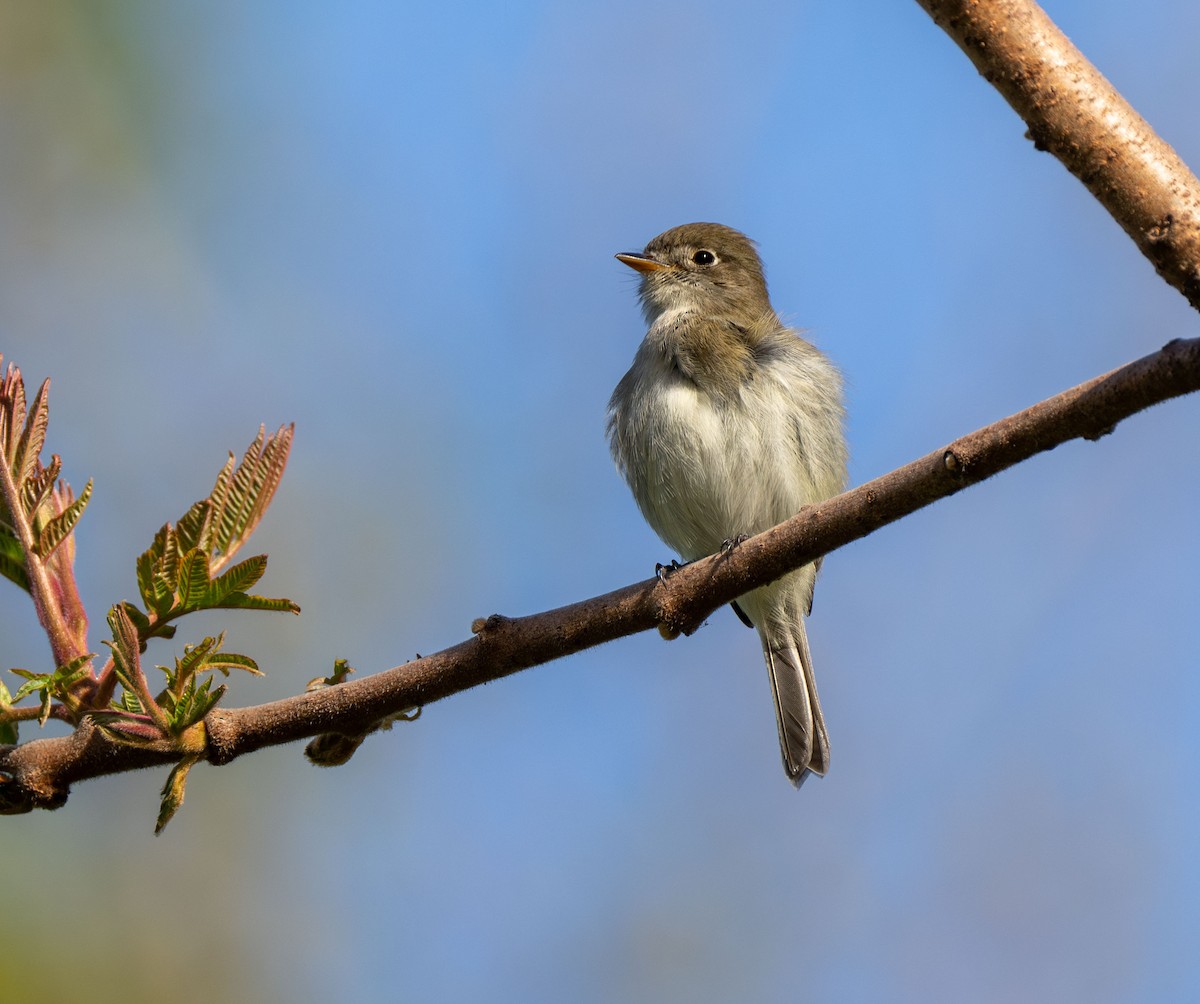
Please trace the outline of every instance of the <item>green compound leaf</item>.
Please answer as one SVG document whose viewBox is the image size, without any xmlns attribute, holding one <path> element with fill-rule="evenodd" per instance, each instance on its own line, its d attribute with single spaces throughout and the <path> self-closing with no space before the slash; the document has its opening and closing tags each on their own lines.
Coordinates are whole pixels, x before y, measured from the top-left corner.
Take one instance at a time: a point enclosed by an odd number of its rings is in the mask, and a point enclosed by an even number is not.
<svg viewBox="0 0 1200 1004">
<path fill-rule="evenodd" d="M 177 696 L 168 692 L 166 699 L 171 720 L 171 730 L 174 734 L 179 735 L 204 718 L 223 696 L 228 688 L 223 684 L 213 689 L 211 676 L 205 678 L 203 683 L 197 684 L 197 677 L 193 676 L 188 682 L 182 693 Z"/>
<path fill-rule="evenodd" d="M 39 725 L 44 725 L 50 715 L 52 699 L 56 698 L 70 705 L 72 688 L 90 672 L 89 664 L 94 657 L 94 653 L 86 653 L 59 667 L 52 673 L 37 674 L 23 669 L 11 669 L 12 673 L 26 680 L 11 697 L 11 703 L 18 702 L 30 694 L 38 692 L 40 703 Z"/>
<path fill-rule="evenodd" d="M 268 560 L 266 555 L 259 555 L 243 560 L 211 580 L 205 595 L 205 605 L 209 607 L 219 606 L 231 594 L 244 592 L 256 584 L 262 577 L 266 570 Z"/>
<path fill-rule="evenodd" d="M 38 674 L 19 668 L 14 668 L 9 671 L 26 680 L 12 696 L 12 703 L 18 702 L 30 694 L 49 686 L 53 674 Z"/>
<path fill-rule="evenodd" d="M 51 519 L 42 530 L 35 546 L 36 553 L 43 559 L 47 559 L 70 534 L 81 516 L 91 496 L 93 481 L 89 479 L 80 496 L 62 512 Z"/>
<path fill-rule="evenodd" d="M 261 520 L 277 488 L 285 469 L 294 433 L 294 425 L 287 425 L 268 437 L 263 426 L 235 468 L 232 454 L 220 473 L 210 496 L 214 511 L 214 524 L 212 546 L 214 571 L 219 571 L 246 541 Z"/>
<path fill-rule="evenodd" d="M 10 713 L 13 699 L 5 685 L 0 680 L 0 719 L 4 719 L 0 724 L 0 744 L 8 744 L 15 745 L 18 741 L 19 737 L 18 720 L 8 720 L 6 716 Z"/>
<path fill-rule="evenodd" d="M 208 554 L 197 547 L 184 553 L 179 565 L 176 593 L 178 597 L 178 608 L 181 613 L 200 609 L 205 605 L 203 601 L 209 589 L 210 579 Z"/>
<path fill-rule="evenodd" d="M 175 529 L 181 551 L 185 552 L 197 549 L 207 552 L 212 550 L 211 532 L 213 523 L 214 508 L 210 498 L 196 502 L 178 522 Z"/>
<path fill-rule="evenodd" d="M 225 609 L 246 609 L 261 610 L 299 614 L 302 608 L 288 598 L 271 598 L 241 593 L 233 593 L 225 597 L 219 604 L 214 604 L 214 608 Z"/>
<path fill-rule="evenodd" d="M 16 584 L 26 591 L 30 591 L 28 575 L 26 568 L 24 551 L 19 541 L 9 528 L 0 525 L 0 574 Z"/>
</svg>

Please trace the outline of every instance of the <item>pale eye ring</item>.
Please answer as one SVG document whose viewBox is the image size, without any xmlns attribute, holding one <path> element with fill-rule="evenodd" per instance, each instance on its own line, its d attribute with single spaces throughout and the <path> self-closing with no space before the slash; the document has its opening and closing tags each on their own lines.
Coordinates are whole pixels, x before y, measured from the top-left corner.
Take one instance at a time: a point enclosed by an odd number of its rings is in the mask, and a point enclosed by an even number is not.
<svg viewBox="0 0 1200 1004">
<path fill-rule="evenodd" d="M 711 266 L 717 261 L 716 255 L 711 251 L 706 249 L 702 249 L 697 251 L 693 254 L 692 259 L 696 264 L 703 266 Z"/>
</svg>

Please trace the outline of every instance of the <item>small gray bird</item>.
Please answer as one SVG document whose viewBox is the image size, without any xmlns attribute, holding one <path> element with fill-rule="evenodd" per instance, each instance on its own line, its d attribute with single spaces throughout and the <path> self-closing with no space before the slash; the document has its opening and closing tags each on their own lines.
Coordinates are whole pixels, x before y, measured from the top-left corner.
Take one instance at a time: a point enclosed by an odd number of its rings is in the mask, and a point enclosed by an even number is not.
<svg viewBox="0 0 1200 1004">
<path fill-rule="evenodd" d="M 649 328 L 630 369 L 617 385 L 609 404 L 607 429 L 613 456 L 647 522 L 664 542 L 688 562 L 714 553 L 742 536 L 758 533 L 843 490 L 847 481 L 841 377 L 827 357 L 781 322 L 770 304 L 762 264 L 751 240 L 736 230 L 714 223 L 691 223 L 668 230 L 651 241 L 641 253 L 621 253 L 615 257 L 641 274 L 640 299 Z M 773 691 L 783 763 L 789 779 L 798 786 L 810 772 L 825 775 L 829 759 L 828 739 L 815 684 L 804 620 L 811 610 L 818 561 L 737 599 L 734 611 L 760 634 Z"/>
</svg>

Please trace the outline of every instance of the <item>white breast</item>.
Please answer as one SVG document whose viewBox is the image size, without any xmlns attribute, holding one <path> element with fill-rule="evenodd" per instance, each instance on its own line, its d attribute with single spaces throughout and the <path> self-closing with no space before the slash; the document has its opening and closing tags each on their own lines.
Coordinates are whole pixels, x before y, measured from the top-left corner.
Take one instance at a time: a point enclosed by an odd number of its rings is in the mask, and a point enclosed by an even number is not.
<svg viewBox="0 0 1200 1004">
<path fill-rule="evenodd" d="M 643 385 L 613 444 L 622 443 L 626 457 L 617 456 L 646 519 L 667 544 L 689 560 L 717 551 L 724 540 L 761 531 L 790 516 L 818 495 L 799 452 L 797 417 L 789 393 L 775 380 L 761 380 L 748 387 L 740 400 L 724 401 L 703 393 L 677 374 L 663 371 Z"/>
</svg>

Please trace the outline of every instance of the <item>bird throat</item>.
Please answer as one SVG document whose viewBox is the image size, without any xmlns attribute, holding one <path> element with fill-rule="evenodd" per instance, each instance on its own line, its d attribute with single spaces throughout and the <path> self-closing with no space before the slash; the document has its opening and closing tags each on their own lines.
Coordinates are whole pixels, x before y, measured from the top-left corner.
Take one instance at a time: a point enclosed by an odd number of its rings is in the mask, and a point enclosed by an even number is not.
<svg viewBox="0 0 1200 1004">
<path fill-rule="evenodd" d="M 753 379 L 755 368 L 755 351 L 748 337 L 748 329 L 729 318 L 704 316 L 694 310 L 676 309 L 665 312 L 656 319 L 647 338 L 670 368 L 698 388 L 725 397 L 735 397 L 746 383 Z"/>
</svg>

